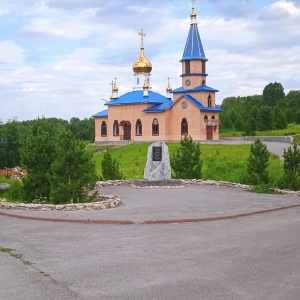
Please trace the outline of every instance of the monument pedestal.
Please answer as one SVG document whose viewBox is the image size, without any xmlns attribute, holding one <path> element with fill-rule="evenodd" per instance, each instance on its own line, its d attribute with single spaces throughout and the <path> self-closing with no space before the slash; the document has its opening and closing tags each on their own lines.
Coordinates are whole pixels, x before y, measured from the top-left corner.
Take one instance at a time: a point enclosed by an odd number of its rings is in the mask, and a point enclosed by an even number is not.
<svg viewBox="0 0 300 300">
<path fill-rule="evenodd" d="M 177 186 L 182 186 L 182 182 L 181 180 L 173 179 L 167 179 L 165 180 L 136 180 L 134 181 L 134 185 L 138 187 L 148 187 L 155 186 L 160 187 Z"/>
</svg>

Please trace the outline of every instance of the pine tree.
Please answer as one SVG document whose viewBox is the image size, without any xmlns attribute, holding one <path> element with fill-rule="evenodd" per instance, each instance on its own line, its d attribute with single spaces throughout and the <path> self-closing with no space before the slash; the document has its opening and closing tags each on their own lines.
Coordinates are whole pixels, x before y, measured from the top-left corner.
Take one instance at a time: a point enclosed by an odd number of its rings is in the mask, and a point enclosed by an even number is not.
<svg viewBox="0 0 300 300">
<path fill-rule="evenodd" d="M 51 164 L 54 159 L 54 146 L 53 139 L 56 133 L 55 127 L 51 126 L 51 124 L 48 120 L 43 118 L 44 119 L 38 119 L 34 124 L 32 130 L 28 133 L 23 145 L 20 150 L 22 165 L 28 170 L 28 175 L 23 179 L 24 187 L 24 201 L 31 201 L 35 199 L 42 199 L 48 201 L 50 200 L 50 188 L 49 175 Z"/>
<path fill-rule="evenodd" d="M 247 183 L 257 185 L 261 184 L 268 183 L 269 179 L 267 170 L 269 157 L 270 155 L 267 149 L 266 145 L 263 144 L 260 140 L 261 139 L 256 139 L 256 141 L 251 146 L 250 151 L 250 155 L 248 159 L 247 170 Z"/>
<path fill-rule="evenodd" d="M 289 147 L 288 150 L 284 149 L 284 155 L 283 153 L 284 161 L 284 171 L 282 183 L 282 188 L 284 188 L 294 190 L 299 190 L 300 188 L 300 152 L 297 146 L 298 145 L 293 145 L 293 147 Z"/>
<path fill-rule="evenodd" d="M 202 176 L 202 162 L 200 158 L 201 152 L 199 143 L 193 142 L 192 137 L 187 137 L 186 134 L 180 143 L 181 145 L 179 149 L 174 153 L 171 159 L 171 165 L 175 175 L 175 178 L 182 179 L 200 179 Z"/>
<path fill-rule="evenodd" d="M 97 180 L 95 164 L 90 154 L 86 151 L 84 142 L 75 138 L 72 132 L 62 129 L 57 135 L 54 140 L 54 158 L 50 168 L 49 179 L 51 190 L 50 192 L 51 202 L 56 204 L 59 203 L 75 203 L 84 202 L 89 199 L 87 192 L 89 189 L 93 188 Z"/>
<path fill-rule="evenodd" d="M 119 167 L 119 162 L 115 159 L 112 158 L 109 148 L 107 148 L 105 153 L 104 154 L 103 159 L 101 163 L 102 177 L 101 179 L 104 180 L 119 180 L 123 179 L 123 175 Z"/>
</svg>

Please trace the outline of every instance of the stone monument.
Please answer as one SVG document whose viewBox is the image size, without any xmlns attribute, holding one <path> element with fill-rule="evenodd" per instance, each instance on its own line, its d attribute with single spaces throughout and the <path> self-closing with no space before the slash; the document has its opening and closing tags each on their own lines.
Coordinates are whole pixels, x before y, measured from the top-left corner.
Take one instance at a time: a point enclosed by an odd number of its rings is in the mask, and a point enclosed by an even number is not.
<svg viewBox="0 0 300 300">
<path fill-rule="evenodd" d="M 152 144 L 148 147 L 147 162 L 146 166 L 144 170 L 144 179 L 149 180 L 166 180 L 171 179 L 171 170 L 169 154 L 168 147 L 164 142 L 157 142 Z"/>
<path fill-rule="evenodd" d="M 171 168 L 168 147 L 164 142 L 155 142 L 148 147 L 147 161 L 146 166 L 144 170 L 144 180 L 135 180 L 134 185 L 139 187 L 160 186 L 178 186 L 182 185 L 181 181 L 177 180 L 171 179 Z"/>
</svg>

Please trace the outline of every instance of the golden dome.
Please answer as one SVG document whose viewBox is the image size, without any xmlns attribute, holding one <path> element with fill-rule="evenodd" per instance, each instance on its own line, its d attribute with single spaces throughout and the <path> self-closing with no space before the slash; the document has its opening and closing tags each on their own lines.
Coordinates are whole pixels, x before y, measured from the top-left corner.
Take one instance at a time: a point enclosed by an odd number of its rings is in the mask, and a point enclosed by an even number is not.
<svg viewBox="0 0 300 300">
<path fill-rule="evenodd" d="M 149 85 L 147 83 L 146 79 L 145 79 L 143 87 L 144 90 L 148 90 L 149 89 Z"/>
<path fill-rule="evenodd" d="M 150 73 L 152 69 L 152 65 L 150 61 L 145 57 L 144 52 L 144 47 L 141 47 L 141 51 L 140 55 L 138 59 L 133 65 L 133 69 L 134 73 L 139 74 L 148 74 Z"/>
<path fill-rule="evenodd" d="M 115 82 L 112 89 L 113 92 L 118 92 L 118 88 Z"/>
<path fill-rule="evenodd" d="M 190 17 L 193 18 L 197 17 L 197 13 L 195 11 L 193 6 L 192 11 Z"/>
<path fill-rule="evenodd" d="M 171 92 L 172 90 L 170 83 L 169 82 L 166 90 L 167 92 Z"/>
</svg>

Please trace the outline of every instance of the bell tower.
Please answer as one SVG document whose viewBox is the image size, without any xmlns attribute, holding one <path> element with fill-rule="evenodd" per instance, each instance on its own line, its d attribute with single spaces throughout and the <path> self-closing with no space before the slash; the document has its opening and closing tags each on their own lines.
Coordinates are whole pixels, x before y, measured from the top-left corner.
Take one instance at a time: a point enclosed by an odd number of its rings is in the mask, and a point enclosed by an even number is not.
<svg viewBox="0 0 300 300">
<path fill-rule="evenodd" d="M 201 85 L 206 85 L 206 77 L 208 76 L 206 73 L 206 63 L 208 60 L 205 55 L 197 25 L 197 15 L 194 6 L 195 0 L 192 0 L 192 11 L 190 16 L 191 20 L 190 28 L 184 51 L 183 56 L 181 60 L 182 66 L 182 87 L 186 90 L 190 90 Z"/>
</svg>

